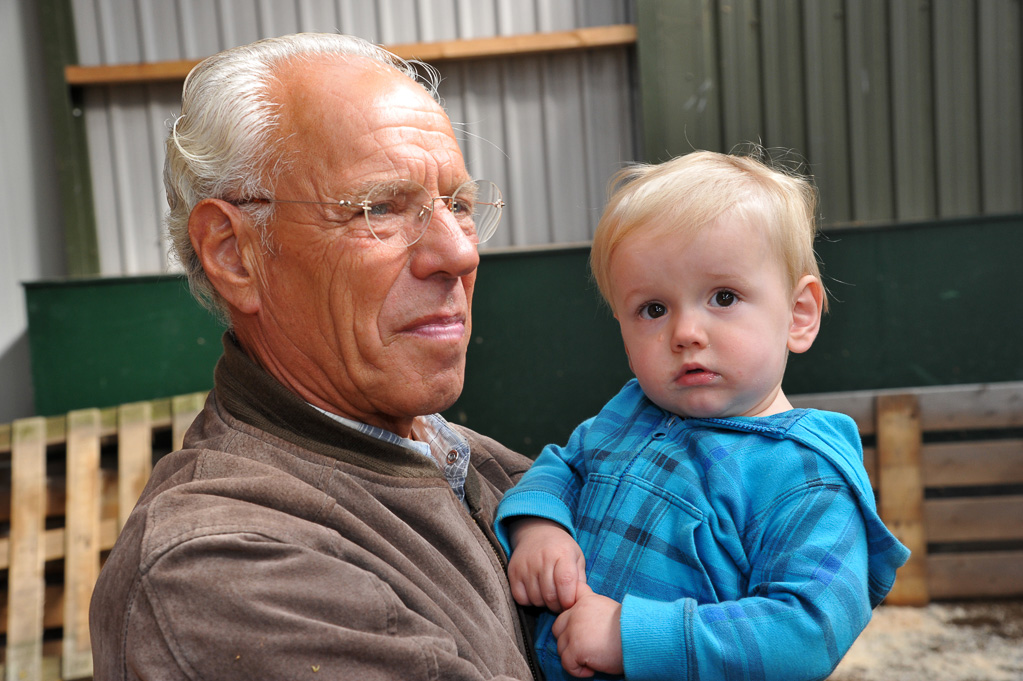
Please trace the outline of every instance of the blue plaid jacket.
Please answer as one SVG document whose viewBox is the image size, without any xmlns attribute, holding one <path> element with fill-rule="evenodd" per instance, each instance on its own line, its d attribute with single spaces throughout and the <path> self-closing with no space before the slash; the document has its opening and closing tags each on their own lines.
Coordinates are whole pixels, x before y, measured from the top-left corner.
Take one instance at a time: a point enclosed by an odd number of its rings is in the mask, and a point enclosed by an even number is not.
<svg viewBox="0 0 1023 681">
<path fill-rule="evenodd" d="M 518 485 L 506 494 L 496 517 L 498 536 L 508 550 L 506 519 L 523 515 L 545 517 L 564 525 L 580 544 L 587 561 L 587 582 L 595 591 L 622 602 L 621 626 L 625 676 L 630 679 L 825 679 L 870 619 L 871 611 L 891 589 L 897 569 L 910 555 L 878 518 L 855 423 L 843 414 L 801 409 L 759 418 L 683 419 L 652 404 L 634 379 L 594 417 L 577 427 L 566 447 L 548 445 Z M 550 630 L 555 616 L 548 613 L 537 624 L 537 650 L 548 679 L 571 678 L 563 671 Z"/>
</svg>

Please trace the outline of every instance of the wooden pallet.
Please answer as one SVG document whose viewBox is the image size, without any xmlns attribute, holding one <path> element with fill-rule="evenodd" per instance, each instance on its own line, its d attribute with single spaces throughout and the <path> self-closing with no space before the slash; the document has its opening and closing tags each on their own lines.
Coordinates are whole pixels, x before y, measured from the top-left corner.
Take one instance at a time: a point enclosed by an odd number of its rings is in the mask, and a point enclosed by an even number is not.
<svg viewBox="0 0 1023 681">
<path fill-rule="evenodd" d="M 123 405 L 117 408 L 78 410 L 63 417 L 22 419 L 0 429 L 0 463 L 9 464 L 10 483 L 0 497 L 0 520 L 9 521 L 10 533 L 0 540 L 0 570 L 6 572 L 8 588 L 0 613 L 0 632 L 6 635 L 4 674 L 8 681 L 91 678 L 92 662 L 88 623 L 89 600 L 100 569 L 101 553 L 110 549 L 148 478 L 154 454 L 154 437 L 169 432 L 168 450 L 180 447 L 186 430 L 204 404 L 205 392 L 163 400 Z M 104 446 L 116 448 L 116 469 L 101 468 L 101 451 Z M 58 646 L 44 643 L 46 631 L 59 631 Z M 46 470 L 63 468 L 62 473 Z"/>
<path fill-rule="evenodd" d="M 855 419 L 865 443 L 864 462 L 876 491 L 880 516 L 892 531 L 914 554 L 898 574 L 896 583 L 886 602 L 899 605 L 924 605 L 932 599 L 942 600 L 1023 596 L 1023 381 L 901 390 L 852 392 L 798 396 L 793 404 L 847 413 Z"/>
<path fill-rule="evenodd" d="M 149 475 L 154 458 L 181 445 L 184 433 L 204 403 L 204 392 L 172 399 L 72 412 L 62 417 L 25 419 L 0 428 L 0 467 L 9 464 L 10 483 L 0 477 L 0 523 L 9 521 L 10 532 L 0 539 L 0 578 L 6 573 L 8 588 L 0 597 L 0 633 L 6 635 L 4 676 L 9 681 L 89 678 L 93 673 L 88 628 L 88 606 L 103 552 L 109 550 Z M 913 558 L 900 571 L 888 604 L 925 604 L 928 600 L 1023 596 L 1023 417 L 1023 382 L 1009 383 L 906 390 L 805 395 L 792 398 L 794 404 L 844 412 L 856 419 L 865 443 L 865 465 L 878 494 L 880 514 L 894 533 L 913 550 Z"/>
</svg>

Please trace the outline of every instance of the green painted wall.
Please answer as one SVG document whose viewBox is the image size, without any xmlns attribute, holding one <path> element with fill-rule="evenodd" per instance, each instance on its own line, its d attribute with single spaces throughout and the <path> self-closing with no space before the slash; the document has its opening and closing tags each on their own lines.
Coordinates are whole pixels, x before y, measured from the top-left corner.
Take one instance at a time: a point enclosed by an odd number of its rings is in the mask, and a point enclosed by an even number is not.
<svg viewBox="0 0 1023 681">
<path fill-rule="evenodd" d="M 833 303 L 818 340 L 808 353 L 791 357 L 785 383 L 789 394 L 1023 379 L 1023 297 L 1016 294 L 1023 280 L 1018 260 L 1023 251 L 1023 215 L 828 232 L 818 245 Z M 630 375 L 615 324 L 588 277 L 586 248 L 484 254 L 474 299 L 474 328 L 463 395 L 446 415 L 532 455 L 548 441 L 563 441 L 579 421 L 593 414 Z M 26 286 L 37 413 L 51 415 L 82 407 L 105 406 L 208 389 L 220 345 L 220 328 L 190 297 L 182 277 L 163 276 L 36 283 Z"/>
<path fill-rule="evenodd" d="M 185 278 L 178 276 L 79 279 L 25 284 L 25 288 L 36 414 L 53 415 L 79 408 L 111 406 L 128 402 L 152 399 L 210 389 L 211 371 L 221 350 L 221 327 L 191 298 Z"/>
</svg>

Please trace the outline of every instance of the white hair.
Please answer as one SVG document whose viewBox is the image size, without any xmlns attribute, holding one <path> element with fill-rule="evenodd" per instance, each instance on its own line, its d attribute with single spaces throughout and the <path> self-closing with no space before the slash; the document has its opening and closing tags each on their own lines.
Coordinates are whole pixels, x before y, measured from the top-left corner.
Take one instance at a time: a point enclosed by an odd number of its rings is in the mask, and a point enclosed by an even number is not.
<svg viewBox="0 0 1023 681">
<path fill-rule="evenodd" d="M 347 35 L 320 33 L 302 33 L 262 40 L 221 52 L 200 62 L 185 79 L 180 115 L 173 121 L 166 144 L 164 180 L 169 207 L 166 222 L 175 255 L 186 271 L 193 296 L 223 321 L 229 323 L 227 305 L 210 282 L 191 243 L 188 230 L 189 215 L 197 204 L 205 198 L 236 200 L 247 198 L 271 198 L 274 182 L 285 160 L 280 157 L 275 143 L 280 104 L 272 100 L 269 93 L 279 67 L 290 61 L 324 55 L 365 58 L 395 69 L 421 85 L 437 101 L 438 73 L 426 63 L 406 61 L 363 39 Z M 246 208 L 267 245 L 266 227 L 273 213 L 273 204 L 248 204 Z"/>
</svg>

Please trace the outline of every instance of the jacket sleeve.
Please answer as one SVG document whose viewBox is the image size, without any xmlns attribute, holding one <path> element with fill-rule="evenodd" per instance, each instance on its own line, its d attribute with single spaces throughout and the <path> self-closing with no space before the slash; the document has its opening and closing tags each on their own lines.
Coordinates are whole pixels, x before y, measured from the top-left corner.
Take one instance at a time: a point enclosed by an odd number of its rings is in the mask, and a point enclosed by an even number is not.
<svg viewBox="0 0 1023 681">
<path fill-rule="evenodd" d="M 841 481 L 818 481 L 783 494 L 766 517 L 758 519 L 759 532 L 752 532 L 745 542 L 750 564 L 750 576 L 745 596 L 736 600 L 698 605 L 692 598 L 668 602 L 625 596 L 621 616 L 623 651 L 626 676 L 631 679 L 694 679 L 709 680 L 739 678 L 793 680 L 826 678 L 870 619 L 866 526 L 857 499 Z"/>
<path fill-rule="evenodd" d="M 578 498 L 587 474 L 585 450 L 585 441 L 593 418 L 579 425 L 572 434 L 566 446 L 547 445 L 515 487 L 506 493 L 498 508 L 495 526 L 497 536 L 505 551 L 510 555 L 507 520 L 515 516 L 529 516 L 545 518 L 561 524 L 576 538 L 572 510 L 577 507 Z"/>
<path fill-rule="evenodd" d="M 125 678 L 196 679 L 257 679 L 316 678 L 372 680 L 397 679 L 456 679 L 474 681 L 483 678 L 454 637 L 421 613 L 423 608 L 436 609 L 441 617 L 443 606 L 412 590 L 399 596 L 382 577 L 343 556 L 331 556 L 301 545 L 246 531 L 226 531 L 183 540 L 142 567 L 141 581 L 132 601 L 131 624 L 127 630 Z M 498 674 L 493 679 L 530 678 Z M 196 579 L 196 570 L 201 570 L 205 578 Z"/>
</svg>

